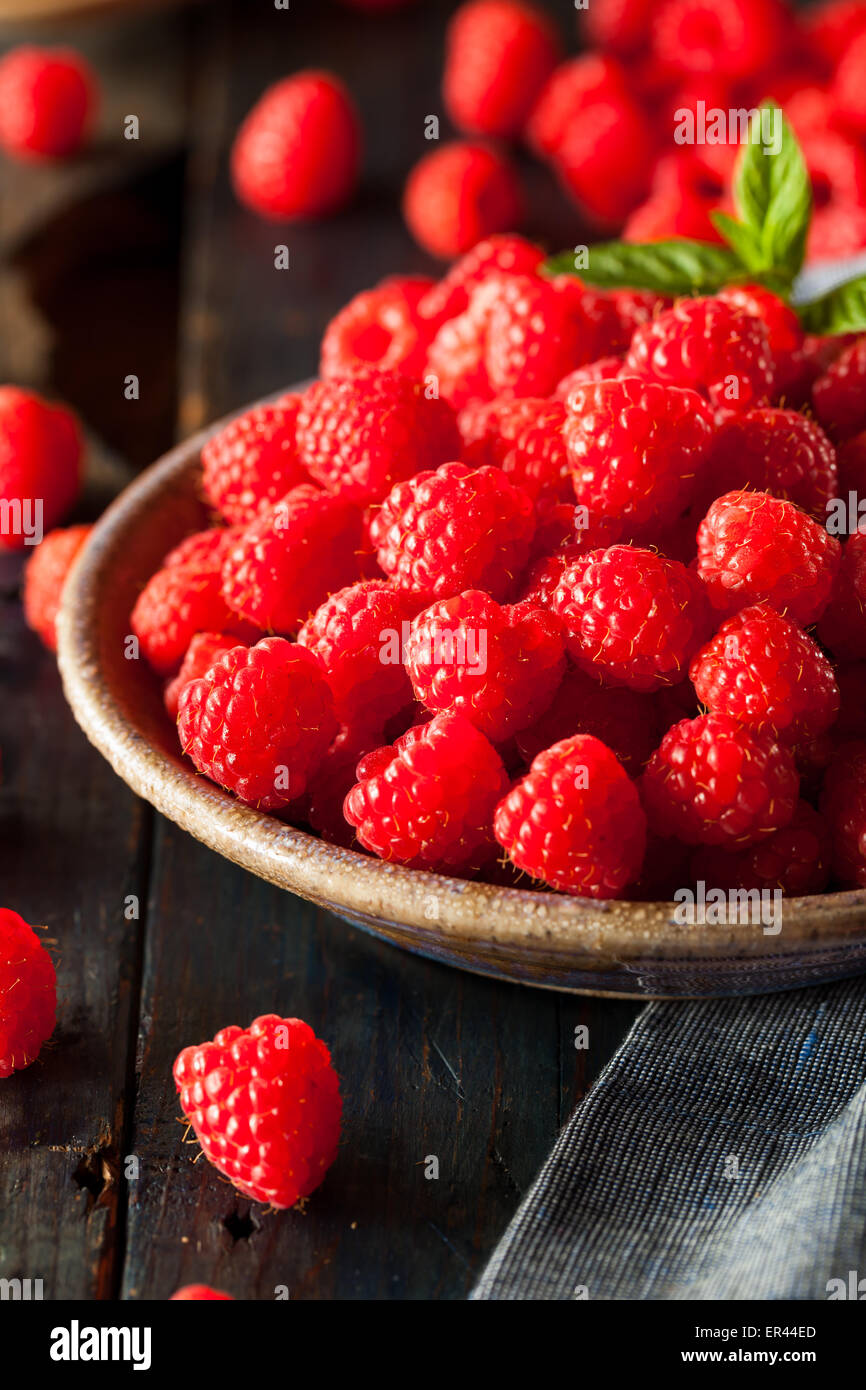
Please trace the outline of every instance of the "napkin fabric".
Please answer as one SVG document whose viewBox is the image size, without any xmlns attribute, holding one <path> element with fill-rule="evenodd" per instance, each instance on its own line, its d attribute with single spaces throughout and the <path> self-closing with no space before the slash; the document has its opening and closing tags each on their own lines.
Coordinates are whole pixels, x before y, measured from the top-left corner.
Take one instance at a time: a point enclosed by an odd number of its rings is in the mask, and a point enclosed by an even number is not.
<svg viewBox="0 0 866 1390">
<path fill-rule="evenodd" d="M 648 1005 L 589 1095 L 575 1110 L 470 1296 L 475 1300 L 628 1300 L 829 1299 L 866 1293 L 866 981 L 862 978 L 785 994 Z"/>
</svg>

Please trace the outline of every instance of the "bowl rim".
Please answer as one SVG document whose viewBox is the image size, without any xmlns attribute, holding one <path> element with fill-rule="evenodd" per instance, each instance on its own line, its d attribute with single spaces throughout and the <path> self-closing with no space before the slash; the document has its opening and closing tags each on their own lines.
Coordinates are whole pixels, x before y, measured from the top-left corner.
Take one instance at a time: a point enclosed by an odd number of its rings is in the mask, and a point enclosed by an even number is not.
<svg viewBox="0 0 866 1390">
<path fill-rule="evenodd" d="M 766 958 L 823 949 L 866 936 L 866 890 L 852 890 L 785 900 L 783 930 L 773 936 L 748 923 L 703 923 L 696 927 L 674 920 L 675 903 L 597 900 L 458 879 L 389 862 L 333 845 L 242 803 L 197 773 L 179 752 L 171 758 L 136 726 L 135 713 L 120 697 L 100 664 L 97 620 L 100 588 L 132 527 L 138 526 L 165 491 L 195 475 L 202 445 L 247 405 L 177 444 L 124 489 L 99 518 L 68 576 L 58 616 L 58 661 L 66 698 L 81 729 L 131 789 L 179 826 L 224 856 L 277 885 L 351 917 L 410 927 L 434 943 L 463 941 L 470 947 L 543 950 L 578 968 L 594 958 L 618 961 L 623 967 L 653 957 L 699 962 L 712 958 Z"/>
</svg>

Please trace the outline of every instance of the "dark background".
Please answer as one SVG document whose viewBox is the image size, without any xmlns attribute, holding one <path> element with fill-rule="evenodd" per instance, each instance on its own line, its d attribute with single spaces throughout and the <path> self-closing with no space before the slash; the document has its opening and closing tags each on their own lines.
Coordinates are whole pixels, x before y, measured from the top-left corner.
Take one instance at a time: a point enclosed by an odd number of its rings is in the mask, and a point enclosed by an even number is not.
<svg viewBox="0 0 866 1390">
<path fill-rule="evenodd" d="M 524 989 L 475 977 L 399 952 L 218 858 L 132 796 L 78 731 L 64 702 L 54 660 L 23 625 L 18 598 L 20 559 L 0 557 L 0 901 L 45 928 L 59 971 L 59 1020 L 53 1041 L 35 1065 L 0 1085 L 0 1277 L 43 1278 L 46 1298 L 166 1298 L 180 1284 L 202 1280 L 246 1299 L 270 1299 L 284 1285 L 293 1298 L 464 1298 L 571 1108 L 607 1060 L 641 1006 Z M 398 203 L 406 172 L 425 151 L 424 116 L 438 113 L 444 24 L 455 5 L 426 0 L 378 20 L 322 0 L 294 0 L 286 13 L 264 0 L 215 1 L 186 9 L 19 32 L 16 41 L 72 42 L 89 56 L 100 76 L 104 97 L 97 140 L 83 158 L 58 168 L 0 163 L 0 379 L 35 386 L 76 406 L 92 438 L 92 460 L 82 516 L 93 516 L 112 491 L 179 437 L 252 399 L 314 374 L 323 326 L 350 295 L 390 272 L 433 269 L 403 228 Z M 337 1162 L 304 1211 L 270 1213 L 242 1198 L 183 1139 L 170 1065 L 181 1047 L 271 1011 L 305 1018 L 331 1048 L 345 1098 L 343 1138 Z M 353 209 L 327 224 L 274 228 L 237 207 L 228 188 L 225 156 L 238 122 L 268 82 L 306 66 L 327 66 L 345 79 L 361 108 L 366 144 L 363 186 Z M 545 171 L 526 163 L 534 230 L 553 247 L 573 243 L 581 228 Z M 573 48 L 576 11 L 562 0 L 549 6 Z M 122 382 L 129 372 L 141 377 L 141 400 L 126 401 Z M 140 116 L 141 140 L 121 138 L 126 114 Z M 291 270 L 274 270 L 275 244 L 290 246 Z M 439 1180 L 424 1179 L 426 1156 L 439 1157 Z M 577 1026 L 589 1026 L 589 1050 L 573 1046 Z M 138 919 L 124 913 L 130 894 L 141 904 Z"/>
</svg>

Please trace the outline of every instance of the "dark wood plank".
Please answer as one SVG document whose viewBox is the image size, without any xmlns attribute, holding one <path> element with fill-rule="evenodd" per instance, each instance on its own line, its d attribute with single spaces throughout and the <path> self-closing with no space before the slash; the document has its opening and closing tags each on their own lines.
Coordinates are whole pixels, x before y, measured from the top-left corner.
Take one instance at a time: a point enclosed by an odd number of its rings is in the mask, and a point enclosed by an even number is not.
<svg viewBox="0 0 866 1390">
<path fill-rule="evenodd" d="M 119 15 L 82 25 L 51 30 L 51 42 L 73 44 L 87 56 L 99 80 L 100 106 L 94 137 L 76 159 L 33 164 L 4 158 L 0 164 L 0 372 L 3 378 L 48 391 L 74 406 L 103 441 L 140 469 L 170 442 L 175 420 L 178 239 L 183 177 L 187 62 L 185 19 L 180 12 L 155 16 Z M 130 372 L 140 377 L 140 399 L 132 404 L 124 395 L 124 377 Z M 139 140 L 124 139 L 125 116 L 139 118 Z"/>
<path fill-rule="evenodd" d="M 116 1286 L 117 1227 L 122 1218 L 121 1160 L 124 1153 L 130 1031 L 136 1016 L 142 922 L 125 916 L 127 896 L 136 895 L 143 906 L 146 895 L 149 812 L 128 792 L 77 729 L 62 696 L 56 663 L 24 627 L 17 599 L 15 565 L 3 557 L 0 617 L 0 744 L 4 769 L 0 794 L 0 901 L 44 929 L 58 971 L 58 1024 L 53 1039 L 35 1064 L 0 1084 L 0 1277 L 43 1279 L 45 1298 L 109 1297 Z"/>
<path fill-rule="evenodd" d="M 131 1191 L 124 1293 L 132 1299 L 163 1298 L 181 1283 L 204 1280 L 244 1298 L 272 1298 L 281 1285 L 295 1298 L 462 1298 L 551 1145 L 564 1115 L 608 1058 L 639 1006 L 559 996 L 469 976 L 402 953 L 226 864 L 166 823 L 157 824 L 138 1058 L 141 1085 L 132 1144 L 142 1163 L 142 1178 Z M 310 13 L 251 14 L 244 6 L 214 6 L 196 41 L 198 81 L 191 121 L 190 192 L 182 362 L 182 427 L 184 432 L 250 399 L 314 373 L 321 328 L 350 294 L 397 268 L 416 269 L 430 264 L 410 243 L 397 214 L 400 179 L 423 145 L 423 116 L 435 107 L 444 5 L 432 3 L 377 26 L 375 45 L 361 18 L 323 6 Z M 344 1139 L 334 1168 L 304 1212 L 268 1213 L 244 1200 L 183 1142 L 170 1066 L 181 1047 L 270 1010 L 304 1017 L 331 1046 L 345 1096 Z M 280 229 L 258 222 L 236 206 L 226 183 L 225 156 L 230 133 L 263 85 L 290 68 L 325 62 L 344 76 L 362 104 L 370 149 L 362 198 L 346 216 L 317 227 Z M 274 244 L 290 244 L 291 271 L 274 270 Z M 574 1051 L 574 1027 L 590 1027 L 589 1051 Z M 428 1154 L 439 1158 L 439 1180 L 423 1177 Z"/>
<path fill-rule="evenodd" d="M 37 1063 L 0 1085 L 0 1277 L 42 1279 L 46 1299 L 115 1297 L 126 1209 L 125 1157 L 127 1150 L 152 818 L 80 734 L 63 699 L 55 660 L 24 626 L 17 596 L 23 557 L 0 555 L 0 901 L 44 928 L 58 971 L 58 1027 Z M 77 515 L 92 518 L 128 476 L 128 468 L 92 432 L 120 447 L 136 439 L 149 454 L 169 444 L 174 417 L 174 373 L 159 378 L 141 363 L 171 363 L 176 314 L 172 299 L 171 166 L 178 159 L 183 133 L 184 54 L 177 15 L 147 22 L 118 19 L 52 35 L 84 46 L 100 75 L 104 100 L 99 138 L 82 158 L 62 165 L 23 165 L 3 160 L 0 216 L 0 381 L 12 380 L 73 400 L 89 432 L 86 492 Z M 140 370 L 145 386 L 137 419 L 123 402 L 122 372 Z M 142 116 L 143 138 L 138 145 L 121 140 L 120 118 L 129 109 Z M 134 895 L 141 905 L 138 917 L 128 900 Z"/>
<path fill-rule="evenodd" d="M 491 1232 L 502 1227 L 553 1138 L 557 1126 L 559 1046 L 556 1001 L 543 994 L 478 979 L 404 954 L 224 863 L 171 827 L 161 826 L 155 860 L 139 1059 L 141 1086 L 132 1146 L 142 1159 L 142 1178 L 131 1193 L 126 1291 L 130 1297 L 163 1297 L 179 1283 L 204 1279 L 246 1298 L 272 1298 L 277 1285 L 288 1285 L 293 1297 L 453 1297 L 462 1295 Z M 258 1012 L 303 1016 L 329 1042 L 342 1081 L 345 1102 L 344 1139 L 334 1169 L 305 1212 L 267 1213 L 245 1201 L 183 1142 L 170 1068 L 177 1051 L 234 1020 L 248 1023 Z M 439 1159 L 440 1180 L 424 1179 L 424 1160 L 431 1154 Z M 541 1112 L 542 1127 L 529 1122 Z"/>
</svg>

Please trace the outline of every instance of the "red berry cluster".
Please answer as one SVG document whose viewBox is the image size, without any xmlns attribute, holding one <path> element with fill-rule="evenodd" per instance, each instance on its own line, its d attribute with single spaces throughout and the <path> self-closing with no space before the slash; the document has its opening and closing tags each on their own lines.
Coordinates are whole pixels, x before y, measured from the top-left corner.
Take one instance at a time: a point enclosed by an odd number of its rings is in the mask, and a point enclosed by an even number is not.
<svg viewBox="0 0 866 1390">
<path fill-rule="evenodd" d="M 866 880 L 866 804 L 845 768 L 866 749 L 866 534 L 849 515 L 866 459 L 866 340 L 807 340 L 787 306 L 763 289 L 745 287 L 675 303 L 637 292 L 598 293 L 570 277 L 544 278 L 532 244 L 505 235 L 480 242 L 437 283 L 393 279 L 353 300 L 325 331 L 321 379 L 303 393 L 251 411 L 217 433 L 203 449 L 203 490 L 218 524 L 178 545 L 143 589 L 130 620 L 143 654 L 161 677 L 183 748 L 199 770 L 245 801 L 338 842 L 413 867 L 502 881 L 502 867 L 560 891 L 596 898 L 669 892 L 691 868 L 721 883 L 810 891 Z"/>
<path fill-rule="evenodd" d="M 738 133 L 730 131 L 730 112 L 752 111 L 769 99 L 781 105 L 803 146 L 818 205 L 807 252 L 811 258 L 842 257 L 866 246 L 866 104 L 862 80 L 866 65 L 866 9 L 850 0 L 828 0 L 799 11 L 783 0 L 594 0 L 580 12 L 581 37 L 590 46 L 577 57 L 563 57 L 559 37 L 545 14 L 523 0 L 469 0 L 459 8 L 448 29 L 442 90 L 446 112 L 464 139 L 435 147 L 410 174 L 403 206 L 411 231 L 433 255 L 457 255 L 478 238 L 517 225 L 523 201 L 516 167 L 497 141 L 520 141 L 548 163 L 587 221 L 600 229 L 625 228 L 625 239 L 642 242 L 684 236 L 712 242 L 720 239 L 709 212 L 729 202 Z"/>
</svg>

